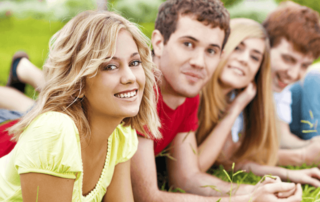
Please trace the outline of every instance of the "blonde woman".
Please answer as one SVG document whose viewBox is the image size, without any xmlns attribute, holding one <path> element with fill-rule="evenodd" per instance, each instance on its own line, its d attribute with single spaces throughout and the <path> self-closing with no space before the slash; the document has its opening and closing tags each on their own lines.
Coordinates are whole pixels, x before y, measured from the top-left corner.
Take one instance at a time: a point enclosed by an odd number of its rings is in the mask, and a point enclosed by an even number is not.
<svg viewBox="0 0 320 202">
<path fill-rule="evenodd" d="M 17 141 L 16 147 L 7 155 L 0 159 L 0 201 L 44 201 L 48 202 L 57 201 L 115 201 L 124 202 L 133 201 L 130 177 L 130 159 L 137 149 L 137 138 L 135 130 L 144 131 L 145 125 L 157 139 L 159 135 L 159 123 L 155 106 L 156 101 L 153 88 L 155 84 L 155 69 L 145 37 L 138 28 L 121 16 L 108 12 L 85 12 L 78 15 L 69 22 L 58 32 L 52 38 L 48 60 L 44 66 L 46 81 L 35 106 L 20 122 L 10 129 Z"/>
<path fill-rule="evenodd" d="M 261 175 L 270 174 L 277 175 L 284 180 L 288 179 L 294 182 L 301 183 L 307 183 L 315 186 L 319 186 L 320 173 L 318 169 L 308 169 L 295 171 L 277 167 L 273 167 L 277 164 L 277 155 L 279 144 L 271 85 L 271 77 L 269 47 L 269 42 L 266 32 L 260 24 L 252 20 L 246 19 L 233 19 L 231 22 L 231 34 L 225 48 L 225 54 L 208 85 L 203 90 L 199 115 L 200 124 L 197 133 L 197 141 L 199 149 L 199 163 L 200 167 L 203 172 L 207 171 L 213 164 L 217 162 L 229 168 L 234 161 L 236 164 L 236 169 L 243 169 L 247 171 L 251 171 L 257 175 Z"/>
</svg>

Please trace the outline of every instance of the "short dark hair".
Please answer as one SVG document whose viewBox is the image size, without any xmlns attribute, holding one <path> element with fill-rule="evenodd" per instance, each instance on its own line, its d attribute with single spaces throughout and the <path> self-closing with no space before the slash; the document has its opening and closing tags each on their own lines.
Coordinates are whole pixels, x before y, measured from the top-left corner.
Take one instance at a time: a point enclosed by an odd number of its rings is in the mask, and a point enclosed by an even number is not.
<svg viewBox="0 0 320 202">
<path fill-rule="evenodd" d="M 282 38 L 284 38 L 293 44 L 294 48 L 298 51 L 304 54 L 312 54 L 313 58 L 318 58 L 320 55 L 320 25 L 319 14 L 315 11 L 310 8 L 288 1 L 280 4 L 279 8 L 270 14 L 264 22 L 263 25 L 268 33 L 270 40 L 271 47 L 276 47 L 280 42 Z"/>
<path fill-rule="evenodd" d="M 230 16 L 223 4 L 220 0 L 168 0 L 160 5 L 155 25 L 155 29 L 160 31 L 164 38 L 164 45 L 168 41 L 172 33 L 174 33 L 176 29 L 178 20 L 180 15 L 191 15 L 195 16 L 198 21 L 212 26 L 212 28 L 216 27 L 220 27 L 225 33 L 225 37 L 223 42 L 222 47 L 223 48 L 229 36 L 230 32 L 230 25 L 229 27 Z"/>
</svg>

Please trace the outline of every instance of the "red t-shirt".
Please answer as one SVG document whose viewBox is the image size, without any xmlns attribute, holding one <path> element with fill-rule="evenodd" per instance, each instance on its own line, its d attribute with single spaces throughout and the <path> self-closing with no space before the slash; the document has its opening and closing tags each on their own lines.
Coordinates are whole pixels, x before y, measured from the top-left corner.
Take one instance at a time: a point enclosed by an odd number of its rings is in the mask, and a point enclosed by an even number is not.
<svg viewBox="0 0 320 202">
<path fill-rule="evenodd" d="M 193 98 L 186 98 L 185 102 L 174 110 L 167 106 L 162 97 L 160 90 L 159 91 L 159 97 L 157 105 L 157 109 L 158 115 L 160 119 L 161 125 L 160 131 L 162 135 L 162 139 L 158 140 L 154 140 L 154 151 L 155 155 L 159 154 L 161 151 L 167 147 L 178 133 L 193 131 L 197 130 L 198 124 L 198 120 L 197 116 L 199 105 L 199 95 Z M 139 135 L 144 136 L 144 135 L 138 132 Z"/>
<path fill-rule="evenodd" d="M 0 126 L 0 158 L 5 155 L 9 153 L 13 149 L 17 142 L 11 141 L 12 136 L 9 136 L 8 131 L 6 131 L 8 128 L 16 124 L 19 120 L 14 120 Z"/>
</svg>

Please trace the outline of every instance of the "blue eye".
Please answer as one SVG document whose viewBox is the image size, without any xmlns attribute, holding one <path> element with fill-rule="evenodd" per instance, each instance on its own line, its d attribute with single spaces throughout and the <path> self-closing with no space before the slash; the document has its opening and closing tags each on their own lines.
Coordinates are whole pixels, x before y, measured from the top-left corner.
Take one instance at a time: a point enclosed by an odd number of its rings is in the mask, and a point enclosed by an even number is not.
<svg viewBox="0 0 320 202">
<path fill-rule="evenodd" d="M 108 66 L 104 67 L 104 71 L 105 70 L 109 71 L 117 69 L 117 66 L 113 64 L 109 64 L 111 65 L 106 65 Z"/>
<path fill-rule="evenodd" d="M 139 66 L 142 62 L 140 60 L 136 60 L 134 61 L 129 65 L 132 66 Z"/>
</svg>

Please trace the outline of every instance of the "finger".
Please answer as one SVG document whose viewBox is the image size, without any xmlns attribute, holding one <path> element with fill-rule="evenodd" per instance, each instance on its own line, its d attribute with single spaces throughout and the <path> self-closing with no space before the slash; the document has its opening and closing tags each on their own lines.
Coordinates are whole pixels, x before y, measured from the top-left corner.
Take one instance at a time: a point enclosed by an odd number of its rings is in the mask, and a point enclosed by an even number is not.
<svg viewBox="0 0 320 202">
<path fill-rule="evenodd" d="M 303 181 L 304 184 L 309 184 L 315 187 L 320 187 L 320 181 L 317 179 L 307 176 Z"/>
<path fill-rule="evenodd" d="M 296 188 L 290 190 L 289 191 L 281 192 L 280 192 L 276 194 L 278 198 L 287 198 L 293 195 L 294 195 L 294 194 L 296 190 Z"/>
<path fill-rule="evenodd" d="M 268 177 L 265 178 L 265 179 L 261 184 L 265 185 L 266 184 L 272 183 L 279 182 L 279 181 L 277 178 L 275 179 Z M 280 181 L 281 182 L 281 179 Z"/>
<path fill-rule="evenodd" d="M 270 193 L 284 192 L 289 191 L 295 188 L 295 184 L 294 183 L 290 183 L 280 182 L 282 183 L 276 182 L 278 183 L 270 183 L 265 185 L 265 190 Z"/>
<path fill-rule="evenodd" d="M 301 202 L 302 200 L 302 191 L 301 184 L 297 184 L 296 186 L 296 190 L 293 196 L 288 197 L 287 199 L 283 199 L 282 202 Z"/>
<path fill-rule="evenodd" d="M 320 179 L 320 170 L 317 168 L 312 168 L 312 170 L 311 168 L 309 172 L 311 176 L 315 178 Z"/>
</svg>

